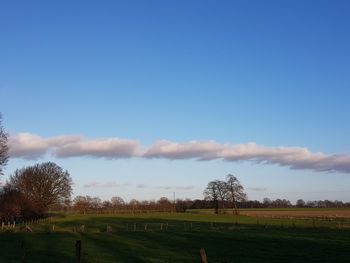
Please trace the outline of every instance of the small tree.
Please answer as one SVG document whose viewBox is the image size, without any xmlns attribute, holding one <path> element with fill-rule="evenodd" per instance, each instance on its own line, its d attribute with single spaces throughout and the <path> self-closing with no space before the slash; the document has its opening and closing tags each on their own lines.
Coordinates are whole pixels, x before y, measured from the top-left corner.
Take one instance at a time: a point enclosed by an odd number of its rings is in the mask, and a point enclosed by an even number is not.
<svg viewBox="0 0 350 263">
<path fill-rule="evenodd" d="M 304 200 L 302 199 L 298 199 L 296 203 L 296 206 L 301 208 L 306 206 L 306 204 Z"/>
<path fill-rule="evenodd" d="M 239 214 L 237 204 L 237 202 L 245 201 L 247 198 L 247 196 L 242 185 L 241 185 L 239 181 L 234 175 L 230 174 L 228 174 L 226 178 L 227 195 L 227 199 L 232 205 L 233 212 L 236 216 L 237 215 Z"/>
<path fill-rule="evenodd" d="M 212 181 L 210 182 L 209 182 L 205 190 L 204 191 L 204 195 L 206 200 L 212 201 L 214 204 L 214 210 L 215 214 L 218 214 L 218 201 L 219 197 L 218 186 L 216 181 Z"/>
<path fill-rule="evenodd" d="M 50 205 L 66 202 L 65 201 L 70 198 L 72 191 L 72 181 L 68 172 L 63 170 L 63 169 L 54 163 L 50 162 L 39 164 L 32 166 L 23 168 L 15 171 L 7 184 L 17 191 L 32 203 L 38 213 L 46 211 Z"/>
<path fill-rule="evenodd" d="M 111 203 L 114 210 L 114 211 L 120 209 L 125 206 L 125 202 L 121 197 L 117 196 L 111 198 Z"/>
<path fill-rule="evenodd" d="M 7 165 L 8 159 L 9 158 L 8 151 L 9 149 L 7 144 L 8 138 L 7 134 L 4 130 L 2 126 L 2 116 L 0 112 L 0 176 L 1 174 L 2 176 L 4 167 Z"/>
</svg>

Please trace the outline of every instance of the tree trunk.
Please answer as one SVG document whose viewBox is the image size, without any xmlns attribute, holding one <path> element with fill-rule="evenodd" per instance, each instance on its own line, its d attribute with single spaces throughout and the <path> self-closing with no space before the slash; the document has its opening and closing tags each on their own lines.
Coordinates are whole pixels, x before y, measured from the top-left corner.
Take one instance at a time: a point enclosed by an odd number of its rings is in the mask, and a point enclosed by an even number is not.
<svg viewBox="0 0 350 263">
<path fill-rule="evenodd" d="M 237 206 L 235 199 L 232 200 L 233 206 L 233 214 L 235 215 L 239 215 L 239 214 Z"/>
<path fill-rule="evenodd" d="M 218 214 L 219 205 L 218 204 L 218 200 L 214 200 L 215 210 L 215 214 Z"/>
</svg>

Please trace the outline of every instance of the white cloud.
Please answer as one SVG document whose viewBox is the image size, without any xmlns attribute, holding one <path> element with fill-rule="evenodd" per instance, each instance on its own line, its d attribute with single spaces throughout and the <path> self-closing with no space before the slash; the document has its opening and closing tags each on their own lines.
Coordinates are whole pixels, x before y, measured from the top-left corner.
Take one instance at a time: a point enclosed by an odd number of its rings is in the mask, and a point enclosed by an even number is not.
<svg viewBox="0 0 350 263">
<path fill-rule="evenodd" d="M 80 136 L 64 136 L 45 138 L 29 133 L 20 133 L 9 138 L 10 156 L 16 158 L 35 159 L 50 154 L 56 157 L 63 158 L 79 156 L 86 156 L 110 159 L 139 157 L 146 158 L 162 158 L 174 160 L 185 159 L 192 159 L 204 161 L 220 159 L 231 162 L 241 161 L 245 160 L 259 163 L 274 164 L 290 167 L 292 169 L 308 169 L 316 171 L 324 171 L 350 173 L 350 155 L 342 154 L 336 154 L 330 155 L 320 152 L 313 153 L 306 148 L 298 147 L 269 147 L 258 145 L 253 142 L 235 145 L 229 144 L 220 144 L 214 141 L 192 141 L 180 143 L 163 140 L 157 141 L 148 149 L 144 149 L 138 141 L 125 139 L 115 138 L 87 139 Z"/>
<path fill-rule="evenodd" d="M 108 139 L 83 140 L 76 142 L 71 143 L 63 144 L 58 147 L 55 152 L 56 156 L 61 158 L 66 157 L 83 156 L 102 157 L 111 159 L 118 158 L 125 158 L 138 156 L 141 154 L 140 145 L 137 141 L 132 140 L 128 140 L 116 138 L 106 138 Z"/>
</svg>

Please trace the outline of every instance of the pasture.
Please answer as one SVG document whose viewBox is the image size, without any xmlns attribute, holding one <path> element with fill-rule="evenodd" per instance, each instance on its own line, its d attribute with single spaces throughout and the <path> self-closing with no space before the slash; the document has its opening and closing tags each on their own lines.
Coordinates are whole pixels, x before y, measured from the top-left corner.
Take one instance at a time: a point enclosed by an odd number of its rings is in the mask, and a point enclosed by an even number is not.
<svg viewBox="0 0 350 263">
<path fill-rule="evenodd" d="M 18 226 L 14 229 L 3 229 L 0 233 L 0 262 L 77 262 L 75 244 L 78 239 L 82 241 L 82 262 L 202 262 L 198 251 L 204 247 L 209 262 L 350 262 L 350 219 L 338 216 L 329 217 L 330 210 L 324 210 L 326 216 L 309 217 L 310 210 L 305 209 L 305 214 L 301 217 L 269 217 L 265 214 L 267 210 L 259 210 L 250 216 L 245 215 L 235 216 L 228 214 L 215 215 L 207 211 L 192 211 L 185 213 L 160 213 L 77 215 L 79 214 L 60 214 L 56 217 L 45 221 L 29 225 L 33 232 L 26 232 L 23 226 Z M 340 211 L 333 210 L 332 214 L 340 215 Z M 265 216 L 260 216 L 255 213 L 260 212 Z M 318 209 L 318 214 L 323 211 Z M 298 214 L 303 210 L 297 210 Z"/>
</svg>

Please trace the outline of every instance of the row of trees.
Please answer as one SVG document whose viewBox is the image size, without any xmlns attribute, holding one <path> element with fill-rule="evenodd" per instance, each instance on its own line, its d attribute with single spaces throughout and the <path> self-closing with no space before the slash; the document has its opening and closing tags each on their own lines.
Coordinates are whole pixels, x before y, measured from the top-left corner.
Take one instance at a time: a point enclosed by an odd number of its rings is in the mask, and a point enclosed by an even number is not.
<svg viewBox="0 0 350 263">
<path fill-rule="evenodd" d="M 165 197 L 163 197 L 158 200 L 139 200 L 133 199 L 127 202 L 120 197 L 113 197 L 109 200 L 104 201 L 97 197 L 83 196 L 77 196 L 72 202 L 61 204 L 51 208 L 57 210 L 72 211 L 85 214 L 88 213 L 125 213 L 156 212 L 184 212 L 189 209 L 214 209 L 214 212 L 217 207 L 217 203 L 212 200 L 204 199 L 197 199 L 193 200 L 189 199 L 179 199 L 172 201 Z M 256 200 L 249 200 L 241 201 L 236 203 L 237 209 L 246 208 L 285 208 L 300 207 L 298 203 L 294 206 L 289 200 L 281 199 L 272 200 L 266 197 L 263 202 Z M 350 202 L 346 203 L 339 201 L 319 200 L 321 201 L 311 201 L 305 202 L 305 206 L 301 207 L 317 208 L 350 208 Z M 232 203 L 229 201 L 219 201 L 220 205 L 217 212 L 226 213 L 228 208 L 232 208 Z"/>
<path fill-rule="evenodd" d="M 159 200 L 141 201 L 134 199 L 130 200 L 129 202 L 125 202 L 121 197 L 112 197 L 111 200 L 103 201 L 99 197 L 81 196 L 77 196 L 69 207 L 65 208 L 82 213 L 93 213 L 95 212 L 106 213 L 131 212 L 157 211 L 158 212 L 171 212 L 175 211 L 179 212 L 183 212 L 190 208 L 194 201 L 188 199 L 184 200 L 179 199 L 174 202 L 165 197 L 161 197 Z"/>
</svg>

